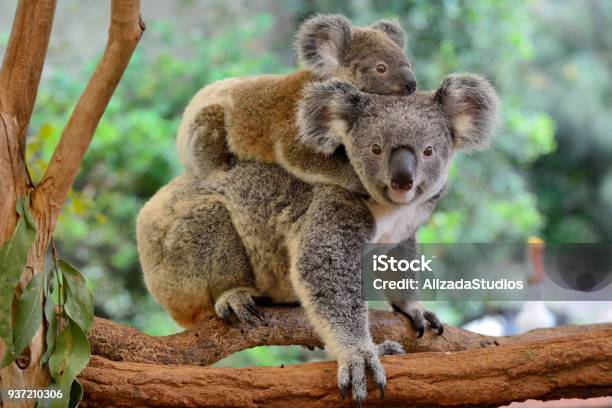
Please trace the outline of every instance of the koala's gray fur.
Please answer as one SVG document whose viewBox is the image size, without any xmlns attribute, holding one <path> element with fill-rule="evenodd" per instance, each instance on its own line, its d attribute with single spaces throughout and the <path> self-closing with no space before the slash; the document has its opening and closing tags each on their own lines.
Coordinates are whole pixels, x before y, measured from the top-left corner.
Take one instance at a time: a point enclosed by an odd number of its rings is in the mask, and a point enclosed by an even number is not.
<svg viewBox="0 0 612 408">
<path fill-rule="evenodd" d="M 371 199 L 336 186 L 301 182 L 278 166 L 240 160 L 229 170 L 216 172 L 204 181 L 185 173 L 163 188 L 145 205 L 138 217 L 137 230 L 138 247 L 146 284 L 153 295 L 182 326 L 191 326 L 204 316 L 215 314 L 227 319 L 232 313 L 242 321 L 255 322 L 259 317 L 253 302 L 254 297 L 268 297 L 275 303 L 300 302 L 326 346 L 337 357 L 339 388 L 343 392 L 351 388 L 355 399 L 362 402 L 367 392 L 366 366 L 381 391 L 387 381 L 378 356 L 402 352 L 401 345 L 388 341 L 375 346 L 369 333 L 367 307 L 360 294 L 360 267 L 362 246 L 369 242 L 404 242 L 410 245 L 418 228 L 427 218 L 446 184 L 447 172 L 454 150 L 462 146 L 476 147 L 484 142 L 497 111 L 497 99 L 494 91 L 484 79 L 474 76 L 449 76 L 437 92 L 420 93 L 402 98 L 366 94 L 344 83 L 333 81 L 312 85 L 300 109 L 301 125 L 314 140 L 339 137 L 326 131 L 335 127 L 318 121 L 343 121 L 346 133 L 339 138 Z M 409 148 L 419 155 L 426 146 L 433 146 L 436 155 L 417 157 L 414 188 L 404 194 L 390 192 L 387 159 L 396 148 Z M 408 315 L 419 329 L 427 324 L 439 331 L 441 323 L 416 301 L 394 303 L 394 308 Z M 370 148 L 373 143 L 380 144 L 381 152 L 375 156 Z M 318 115 L 327 109 L 329 115 Z"/>
</svg>

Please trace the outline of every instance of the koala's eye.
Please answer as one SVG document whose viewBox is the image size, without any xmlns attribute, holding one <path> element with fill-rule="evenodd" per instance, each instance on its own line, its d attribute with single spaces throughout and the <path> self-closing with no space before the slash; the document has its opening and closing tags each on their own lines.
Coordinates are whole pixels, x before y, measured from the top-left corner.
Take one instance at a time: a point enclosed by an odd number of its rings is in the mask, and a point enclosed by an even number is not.
<svg viewBox="0 0 612 408">
<path fill-rule="evenodd" d="M 382 148 L 377 144 L 373 144 L 371 147 L 371 149 L 372 153 L 376 155 L 380 155 L 382 152 Z"/>
<path fill-rule="evenodd" d="M 433 148 L 432 146 L 428 146 L 424 149 L 423 154 L 426 156 L 432 156 L 433 152 Z"/>
<path fill-rule="evenodd" d="M 383 64 L 378 64 L 376 67 L 377 72 L 380 73 L 385 73 L 387 69 L 387 67 Z"/>
</svg>

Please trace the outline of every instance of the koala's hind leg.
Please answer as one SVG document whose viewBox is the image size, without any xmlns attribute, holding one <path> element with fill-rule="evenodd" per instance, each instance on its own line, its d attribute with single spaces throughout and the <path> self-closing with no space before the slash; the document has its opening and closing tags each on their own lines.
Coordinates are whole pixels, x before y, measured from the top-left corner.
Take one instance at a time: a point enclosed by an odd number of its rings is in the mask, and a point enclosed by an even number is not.
<svg viewBox="0 0 612 408">
<path fill-rule="evenodd" d="M 257 296 L 258 292 L 255 286 L 255 280 L 250 261 L 241 239 L 234 226 L 228 210 L 219 202 L 201 202 L 174 224 L 166 240 L 169 244 L 166 251 L 168 255 L 168 263 L 175 267 L 174 283 L 182 290 L 163 303 L 178 323 L 185 327 L 191 326 L 204 316 L 216 314 L 225 319 L 230 318 L 232 313 L 240 320 L 249 323 L 255 322 L 259 315 L 256 310 L 251 296 Z M 202 299 L 209 299 L 212 303 L 204 303 Z"/>
<path fill-rule="evenodd" d="M 215 170 L 224 170 L 230 167 L 232 156 L 227 144 L 227 134 L 225 126 L 225 113 L 222 105 L 215 104 L 204 107 L 197 115 L 194 120 L 190 125 L 186 141 L 187 145 L 187 167 L 200 177 L 205 177 Z"/>
</svg>

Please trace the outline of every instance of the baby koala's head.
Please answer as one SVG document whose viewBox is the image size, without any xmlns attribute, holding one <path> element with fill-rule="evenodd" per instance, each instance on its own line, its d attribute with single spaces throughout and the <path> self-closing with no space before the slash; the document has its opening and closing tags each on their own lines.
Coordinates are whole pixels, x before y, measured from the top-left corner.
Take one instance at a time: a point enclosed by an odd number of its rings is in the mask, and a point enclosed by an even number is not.
<svg viewBox="0 0 612 408">
<path fill-rule="evenodd" d="M 416 80 L 410 63 L 404 52 L 405 34 L 400 25 L 394 22 L 382 20 L 368 27 L 353 27 L 348 19 L 340 15 L 318 15 L 307 20 L 299 27 L 295 43 L 295 47 L 299 57 L 307 69 L 324 78 L 336 77 L 350 82 L 364 92 L 385 95 L 410 95 L 416 90 Z"/>
<path fill-rule="evenodd" d="M 435 92 L 417 92 L 412 95 L 403 97 L 373 95 L 360 91 L 347 82 L 333 79 L 324 82 L 314 83 L 308 87 L 298 109 L 298 121 L 301 141 L 319 152 L 329 155 L 343 148 L 363 185 L 373 199 L 380 204 L 401 205 L 426 201 L 438 194 L 446 182 L 453 153 L 459 149 L 473 150 L 485 147 L 498 117 L 498 98 L 493 88 L 484 78 L 474 75 L 451 75 L 446 77 Z"/>
</svg>

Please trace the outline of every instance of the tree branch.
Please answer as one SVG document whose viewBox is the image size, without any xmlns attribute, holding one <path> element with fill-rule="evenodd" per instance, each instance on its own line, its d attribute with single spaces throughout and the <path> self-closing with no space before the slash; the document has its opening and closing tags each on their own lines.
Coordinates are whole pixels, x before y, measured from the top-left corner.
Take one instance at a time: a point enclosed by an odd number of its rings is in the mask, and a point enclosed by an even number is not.
<svg viewBox="0 0 612 408">
<path fill-rule="evenodd" d="M 421 353 L 382 358 L 388 381 L 385 401 L 378 400 L 377 393 L 371 387 L 367 406 L 463 407 L 470 406 L 498 406 L 527 399 L 549 400 L 566 397 L 583 398 L 612 395 L 612 329 L 604 329 L 571 336 L 554 338 L 533 343 L 517 343 L 480 350 L 468 350 L 460 352 Z M 81 374 L 80 380 L 85 389 L 84 407 L 108 406 L 125 407 L 139 406 L 160 407 L 238 407 L 322 407 L 355 406 L 351 401 L 340 402 L 336 379 L 336 366 L 334 362 L 314 363 L 283 367 L 261 367 L 238 369 L 225 369 L 181 366 L 164 366 L 138 363 L 114 362 L 94 355 L 89 367 Z"/>
<path fill-rule="evenodd" d="M 0 198 L 0 243 L 7 241 L 12 236 L 17 220 L 15 205 L 16 198 L 25 194 L 28 182 L 25 164 L 25 141 L 27 129 L 34 105 L 46 54 L 53 22 L 56 0 L 21 0 L 17 7 L 9 40 L 0 71 Z"/>
<path fill-rule="evenodd" d="M 36 97 L 50 37 L 56 5 L 56 0 L 35 0 L 25 1 L 21 0 L 18 4 L 9 41 L 0 72 L 0 111 L 10 114 L 17 119 L 18 139 L 25 139 L 25 135 Z"/>
<path fill-rule="evenodd" d="M 44 214 L 47 226 L 52 232 L 58 215 L 76 176 L 81 162 L 93 136 L 98 123 L 117 85 L 125 70 L 145 28 L 140 16 L 140 0 L 113 0 L 111 8 L 111 21 L 106 49 L 95 71 L 72 114 L 57 146 L 46 171 L 33 197 L 33 201 L 35 213 Z"/>
<path fill-rule="evenodd" d="M 264 316 L 264 322 L 256 327 L 244 326 L 237 323 L 229 324 L 215 317 L 208 318 L 192 329 L 171 336 L 157 337 L 149 336 L 137 330 L 97 317 L 89 337 L 93 353 L 111 360 L 162 364 L 209 365 L 235 352 L 261 345 L 301 345 L 309 347 L 323 347 L 321 342 L 313 330 L 303 310 L 298 307 L 263 307 L 259 309 Z M 370 329 L 375 341 L 392 340 L 401 342 L 408 352 L 443 352 L 482 348 L 487 346 L 539 340 L 580 333 L 595 329 L 612 328 L 612 324 L 577 326 L 562 326 L 549 329 L 539 329 L 519 336 L 501 337 L 489 337 L 458 328 L 446 325 L 444 335 L 439 337 L 429 332 L 422 338 L 418 339 L 408 319 L 398 313 L 372 310 L 370 314 Z"/>
</svg>

